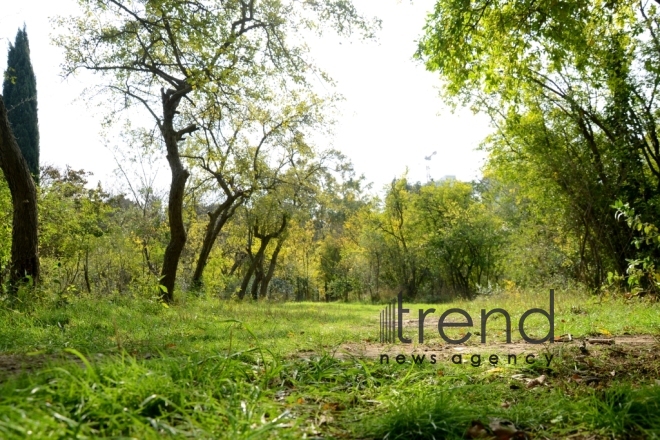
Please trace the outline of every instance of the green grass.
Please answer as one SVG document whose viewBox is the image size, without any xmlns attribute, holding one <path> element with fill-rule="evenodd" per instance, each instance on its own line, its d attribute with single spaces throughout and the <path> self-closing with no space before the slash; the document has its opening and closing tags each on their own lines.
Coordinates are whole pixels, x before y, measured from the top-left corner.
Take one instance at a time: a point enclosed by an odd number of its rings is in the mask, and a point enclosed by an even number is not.
<svg viewBox="0 0 660 440">
<path fill-rule="evenodd" d="M 616 351 L 595 352 L 585 363 L 580 363 L 578 346 L 553 347 L 556 358 L 549 369 L 542 363 L 493 366 L 484 361 L 478 368 L 444 361 L 421 364 L 380 364 L 377 359 L 333 356 L 344 343 L 376 343 L 378 339 L 378 315 L 383 305 L 306 303 L 241 303 L 189 296 L 170 308 L 149 300 L 124 296 L 71 298 L 68 304 L 44 299 L 24 307 L 6 305 L 0 309 L 0 438 L 243 438 L 462 438 L 471 421 L 502 417 L 538 437 L 561 438 L 578 433 L 614 438 L 660 438 L 660 345 L 616 357 Z M 660 305 L 637 300 L 633 302 L 556 292 L 556 335 L 570 333 L 575 337 L 597 334 L 659 334 Z M 480 308 L 502 307 L 510 312 L 514 330 L 524 310 L 536 307 L 548 309 L 547 291 L 506 294 L 468 302 L 434 305 L 409 305 L 411 318 L 417 318 L 417 308 L 436 307 L 435 317 L 449 307 L 463 307 L 473 316 L 477 327 Z M 503 342 L 503 319 L 489 320 L 489 342 Z M 544 386 L 527 389 L 519 377 L 533 378 L 542 374 L 549 378 Z M 529 319 L 529 333 L 541 335 L 547 331 L 547 322 Z M 589 384 L 573 380 L 575 374 L 599 376 L 599 382 Z M 428 343 L 437 347 L 440 340 L 436 330 L 427 327 Z M 2 366 L 2 362 L 20 364 L 23 374 Z M 405 353 L 410 350 L 400 344 L 390 349 Z M 469 342 L 479 344 L 476 335 Z M 521 339 L 515 330 L 513 340 Z"/>
</svg>

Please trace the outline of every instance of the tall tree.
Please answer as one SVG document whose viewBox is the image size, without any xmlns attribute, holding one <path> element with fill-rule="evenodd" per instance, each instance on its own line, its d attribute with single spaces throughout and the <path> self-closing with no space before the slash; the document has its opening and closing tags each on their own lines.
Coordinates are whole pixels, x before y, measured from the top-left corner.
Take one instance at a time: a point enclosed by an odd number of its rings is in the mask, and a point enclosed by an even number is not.
<svg viewBox="0 0 660 440">
<path fill-rule="evenodd" d="M 570 207 L 566 212 L 574 229 L 580 237 L 579 256 L 580 278 L 596 288 L 607 276 L 608 271 L 625 273 L 630 261 L 639 258 L 626 223 L 616 220 L 612 204 L 618 199 L 630 204 L 645 221 L 656 221 L 660 212 L 660 141 L 658 128 L 660 72 L 657 67 L 660 59 L 660 11 L 656 2 L 631 0 L 596 2 L 585 0 L 540 2 L 533 0 L 510 2 L 503 0 L 480 0 L 469 2 L 458 0 L 437 0 L 434 14 L 429 15 L 418 53 L 429 70 L 437 71 L 444 78 L 445 96 L 457 103 L 467 103 L 490 114 L 499 132 L 487 144 L 493 158 L 501 166 L 515 165 L 520 176 L 533 171 L 532 181 L 549 183 Z"/>
<path fill-rule="evenodd" d="M 20 151 L 10 127 L 5 106 L 2 98 L 0 95 L 0 166 L 5 176 L 12 196 L 13 216 L 10 279 L 12 291 L 25 276 L 30 276 L 33 282 L 38 281 L 39 273 L 38 242 L 37 228 L 38 222 L 36 189 L 28 168 L 27 164 Z"/>
<path fill-rule="evenodd" d="M 370 26 L 358 15 L 350 1 L 329 0 L 299 3 L 295 1 L 217 0 L 206 1 L 194 0 L 184 2 L 169 0 L 82 0 L 83 15 L 79 17 L 61 20 L 60 25 L 70 27 L 56 42 L 65 49 L 65 71 L 69 74 L 83 68 L 106 75 L 105 88 L 117 97 L 119 106 L 140 105 L 151 115 L 161 135 L 172 176 L 168 205 L 170 241 L 165 253 L 161 274 L 165 301 L 172 301 L 178 265 L 187 237 L 182 208 L 186 184 L 190 173 L 181 161 L 179 146 L 185 136 L 198 130 L 195 117 L 207 112 L 231 111 L 232 103 L 247 99 L 258 93 L 265 81 L 279 82 L 281 87 L 306 84 L 308 76 L 317 70 L 309 63 L 307 46 L 293 44 L 289 35 L 304 29 L 322 29 L 317 22 L 326 21 L 340 33 L 350 33 L 354 27 L 370 32 Z"/>
<path fill-rule="evenodd" d="M 205 179 L 209 174 L 218 185 L 220 200 L 208 214 L 209 220 L 192 281 L 193 286 L 201 286 L 202 275 L 213 245 L 223 227 L 241 205 L 259 191 L 273 191 L 278 186 L 287 184 L 282 176 L 299 162 L 300 156 L 310 157 L 315 154 L 303 140 L 302 130 L 319 124 L 322 120 L 322 102 L 312 95 L 304 99 L 283 94 L 271 96 L 263 91 L 263 97 L 256 102 L 251 102 L 241 110 L 237 105 L 235 111 L 219 120 L 211 114 L 208 121 L 200 120 L 196 122 L 202 129 L 197 137 L 198 142 L 191 142 L 191 155 L 187 155 L 193 162 L 193 166 L 203 169 Z"/>
<path fill-rule="evenodd" d="M 27 162 L 30 172 L 38 183 L 39 175 L 39 137 L 37 107 L 37 97 L 36 80 L 30 59 L 30 52 L 28 38 L 25 26 L 17 32 L 14 44 L 9 46 L 8 60 L 3 85 L 3 94 L 10 124 L 20 150 Z"/>
</svg>

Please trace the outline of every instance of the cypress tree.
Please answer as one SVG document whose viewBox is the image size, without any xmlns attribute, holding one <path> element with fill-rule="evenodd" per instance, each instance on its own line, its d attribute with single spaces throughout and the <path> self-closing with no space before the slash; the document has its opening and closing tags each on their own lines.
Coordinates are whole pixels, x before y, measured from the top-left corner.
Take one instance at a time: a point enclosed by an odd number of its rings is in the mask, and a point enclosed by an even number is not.
<svg viewBox="0 0 660 440">
<path fill-rule="evenodd" d="M 25 25 L 22 30 L 18 30 L 14 44 L 9 47 L 7 67 L 4 78 L 3 87 L 3 96 L 8 113 L 8 118 L 15 138 L 33 177 L 37 182 L 39 175 L 39 138 L 37 108 L 37 99 L 36 80 L 30 59 L 30 51 Z"/>
</svg>

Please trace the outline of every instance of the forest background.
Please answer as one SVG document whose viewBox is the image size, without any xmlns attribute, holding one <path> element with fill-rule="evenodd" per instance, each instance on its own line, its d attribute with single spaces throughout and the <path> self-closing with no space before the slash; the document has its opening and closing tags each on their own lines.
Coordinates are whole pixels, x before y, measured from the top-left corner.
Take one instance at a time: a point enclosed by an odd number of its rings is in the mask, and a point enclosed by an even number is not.
<svg viewBox="0 0 660 440">
<path fill-rule="evenodd" d="M 232 47 L 236 52 L 249 49 L 254 53 L 240 65 L 216 66 L 216 75 L 234 75 L 225 91 L 211 74 L 200 81 L 192 69 L 208 70 L 209 41 L 195 40 L 184 28 L 149 53 L 162 73 L 133 70 L 140 62 L 133 54 L 115 52 L 125 37 L 95 34 L 86 22 L 62 18 L 58 25 L 71 31 L 55 39 L 65 53 L 64 74 L 85 69 L 102 73 L 94 99 L 111 99 L 105 126 L 122 137 L 113 151 L 123 192 L 90 185 L 86 171 L 29 165 L 39 185 L 39 238 L 44 286 L 54 283 L 59 294 L 123 291 L 160 286 L 172 291 L 175 277 L 182 289 L 228 297 L 233 295 L 303 300 L 383 300 L 402 290 L 409 299 L 437 300 L 473 296 L 512 286 L 526 287 L 539 284 L 580 285 L 594 292 L 622 289 L 635 295 L 657 292 L 656 257 L 657 143 L 655 131 L 654 5 L 556 5 L 542 11 L 512 8 L 496 14 L 487 4 L 466 12 L 452 3 L 438 3 L 420 40 L 416 57 L 442 76 L 444 102 L 458 106 L 468 105 L 491 118 L 494 133 L 482 142 L 488 157 L 480 181 L 462 182 L 448 178 L 414 183 L 405 172 L 377 195 L 344 154 L 323 145 L 321 136 L 332 124 L 335 93 L 320 95 L 312 78 L 323 77 L 307 48 L 294 38 L 273 52 L 268 31 L 264 41 L 250 40 L 248 34 L 266 29 L 248 29 Z M 182 168 L 192 175 L 181 193 L 179 222 L 187 235 L 174 271 L 163 269 L 167 245 L 174 242 L 167 191 L 158 186 L 156 165 L 167 149 L 157 105 L 159 86 L 173 86 L 171 69 L 179 70 L 189 87 L 179 129 L 190 129 L 189 138 L 177 140 Z M 379 25 L 346 5 L 323 16 L 341 33 L 355 27 L 369 40 Z M 10 265 L 11 209 L 4 210 L 0 257 L 6 280 Z M 303 13 L 293 29 L 323 29 Z M 162 30 L 144 25 L 132 38 L 152 38 Z M 108 3 L 126 15 L 124 25 L 142 22 L 119 3 Z M 5 208 L 12 203 L 6 185 L 0 193 Z M 522 36 L 515 16 L 530 22 Z M 475 20 L 473 30 L 461 22 L 466 16 Z M 97 41 L 95 48 L 79 47 L 81 41 Z M 205 25 L 220 29 L 224 26 L 214 18 Z M 91 14 L 100 6 L 83 3 Z M 4 84 L 11 83 L 12 73 L 7 71 Z M 490 29 L 495 22 L 509 27 Z M 456 43 L 469 36 L 471 44 Z"/>
</svg>

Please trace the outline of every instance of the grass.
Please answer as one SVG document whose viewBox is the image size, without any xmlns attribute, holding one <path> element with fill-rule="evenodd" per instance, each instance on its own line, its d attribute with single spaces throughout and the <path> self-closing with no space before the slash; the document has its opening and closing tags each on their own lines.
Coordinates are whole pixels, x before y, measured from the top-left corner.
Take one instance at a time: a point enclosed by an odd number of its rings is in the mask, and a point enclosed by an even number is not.
<svg viewBox="0 0 660 440">
<path fill-rule="evenodd" d="M 571 435 L 591 435 L 606 438 L 660 438 L 660 346 L 606 347 L 583 357 L 577 345 L 552 347 L 555 359 L 549 369 L 544 362 L 492 365 L 485 361 L 478 367 L 441 360 L 435 364 L 396 363 L 382 364 L 377 359 L 344 355 L 338 358 L 342 344 L 377 344 L 380 305 L 307 303 L 236 302 L 190 296 L 171 308 L 146 299 L 117 295 L 102 297 L 76 297 L 65 303 L 44 299 L 19 308 L 6 305 L 0 309 L 0 438 L 260 438 L 462 438 L 473 420 L 505 419 L 538 438 L 564 438 Z M 555 300 L 555 335 L 570 333 L 575 337 L 595 335 L 659 334 L 660 305 L 648 302 L 588 297 L 568 292 L 557 292 Z M 480 310 L 501 307 L 511 313 L 514 342 L 521 338 L 515 329 L 522 312 L 533 307 L 548 308 L 548 292 L 511 293 L 442 305 L 405 305 L 412 310 L 408 318 L 417 318 L 417 308 L 436 308 L 435 317 L 452 306 L 466 309 L 474 319 L 477 330 Z M 488 320 L 489 342 L 503 342 L 503 319 Z M 533 336 L 547 333 L 547 320 L 530 318 L 526 327 Z M 543 386 L 528 388 L 523 381 L 543 374 L 548 377 Z M 441 347 L 438 333 L 427 327 L 429 347 Z M 407 346 L 377 347 L 407 352 Z M 480 339 L 474 335 L 469 344 L 478 345 Z M 416 329 L 406 330 L 414 340 Z"/>
</svg>

